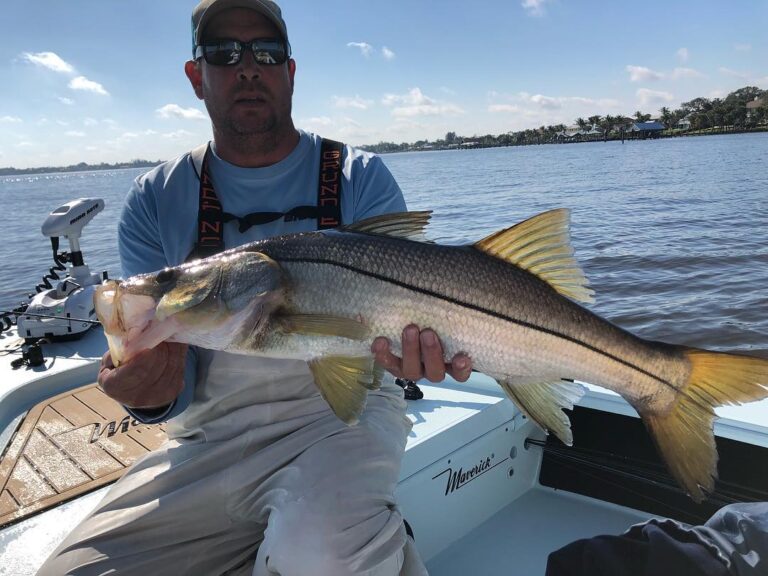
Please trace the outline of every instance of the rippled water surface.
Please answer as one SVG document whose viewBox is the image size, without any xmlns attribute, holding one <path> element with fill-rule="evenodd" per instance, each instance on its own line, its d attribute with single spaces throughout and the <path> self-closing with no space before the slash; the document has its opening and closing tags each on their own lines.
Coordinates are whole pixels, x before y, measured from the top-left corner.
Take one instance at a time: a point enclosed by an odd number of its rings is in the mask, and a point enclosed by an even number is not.
<svg viewBox="0 0 768 576">
<path fill-rule="evenodd" d="M 645 141 L 534 146 L 480 150 L 428 152 L 387 155 L 383 158 L 401 184 L 410 209 L 432 209 L 435 214 L 430 236 L 444 243 L 468 243 L 544 210 L 559 207 L 571 208 L 573 243 L 598 298 L 591 309 L 644 337 L 726 350 L 768 352 L 768 133 Z M 0 306 L 10 306 L 25 298 L 50 265 L 50 244 L 38 231 L 49 211 L 75 197 L 103 197 L 107 208 L 86 228 L 81 244 L 87 263 L 95 270 L 107 269 L 117 275 L 116 222 L 122 202 L 131 182 L 142 170 L 0 177 L 0 195 L 6 208 L 1 251 Z"/>
</svg>

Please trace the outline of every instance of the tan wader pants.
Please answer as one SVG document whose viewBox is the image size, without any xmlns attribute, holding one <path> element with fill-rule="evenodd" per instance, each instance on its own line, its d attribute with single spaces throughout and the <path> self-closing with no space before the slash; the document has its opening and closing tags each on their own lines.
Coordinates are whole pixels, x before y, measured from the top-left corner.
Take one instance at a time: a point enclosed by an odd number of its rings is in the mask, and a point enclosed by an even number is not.
<svg viewBox="0 0 768 576">
<path fill-rule="evenodd" d="M 37 573 L 44 576 L 117 574 L 121 576 L 192 575 L 317 576 L 427 574 L 406 531 L 393 497 L 409 427 L 401 390 L 389 379 L 379 392 L 370 394 L 365 412 L 358 426 L 348 427 L 337 419 L 317 392 L 305 363 L 255 358 L 201 350 L 194 401 L 186 411 L 168 423 L 169 440 L 162 448 L 144 457 L 110 490 L 97 508 L 68 536 Z"/>
</svg>

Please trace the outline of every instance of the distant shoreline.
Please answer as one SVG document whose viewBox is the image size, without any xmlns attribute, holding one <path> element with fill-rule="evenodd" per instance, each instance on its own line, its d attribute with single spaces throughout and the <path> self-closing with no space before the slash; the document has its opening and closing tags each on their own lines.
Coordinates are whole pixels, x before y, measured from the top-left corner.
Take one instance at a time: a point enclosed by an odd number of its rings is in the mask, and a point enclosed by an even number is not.
<svg viewBox="0 0 768 576">
<path fill-rule="evenodd" d="M 358 147 L 364 150 L 381 155 L 391 153 L 438 151 L 451 150 L 465 150 L 491 148 L 544 145 L 564 145 L 584 143 L 619 141 L 635 141 L 706 136 L 747 134 L 768 132 L 768 126 L 758 126 L 753 128 L 741 129 L 726 128 L 728 129 L 711 128 L 685 131 L 673 130 L 651 135 L 643 135 L 636 133 L 625 133 L 624 137 L 614 133 L 608 136 L 600 135 L 583 136 L 565 140 L 556 140 L 543 138 L 527 140 L 522 142 L 474 141 L 460 145 L 449 145 L 439 142 L 432 142 L 425 145 L 414 145 L 410 147 L 394 149 L 385 145 L 371 145 Z"/>
<path fill-rule="evenodd" d="M 471 146 L 457 147 L 453 146 L 442 146 L 434 142 L 428 147 L 416 147 L 399 150 L 378 149 L 377 145 L 362 146 L 358 148 L 379 154 L 444 150 L 461 150 L 485 148 L 523 146 L 532 146 L 546 144 L 570 144 L 628 140 L 626 141 L 644 140 L 731 134 L 743 134 L 768 132 L 768 126 L 759 126 L 754 128 L 744 129 L 710 129 L 683 131 L 673 131 L 645 137 L 628 134 L 623 138 L 617 135 L 579 138 L 566 141 L 530 141 L 518 143 L 492 144 L 477 143 Z M 0 177 L 20 175 L 116 170 L 136 168 L 154 168 L 165 160 L 150 161 L 146 160 L 135 160 L 130 162 L 110 164 L 104 163 L 93 165 L 82 162 L 78 164 L 64 167 L 45 167 L 20 169 L 12 168 L 0 168 Z"/>
<path fill-rule="evenodd" d="M 71 165 L 64 167 L 55 167 L 49 166 L 43 167 L 16 169 L 18 168 L 0 168 L 0 176 L 28 175 L 33 174 L 62 173 L 124 169 L 137 168 L 152 168 L 164 162 L 163 160 L 154 161 L 142 160 L 133 160 L 135 161 L 111 164 L 103 163 L 93 165 L 82 162 L 75 165 Z"/>
</svg>

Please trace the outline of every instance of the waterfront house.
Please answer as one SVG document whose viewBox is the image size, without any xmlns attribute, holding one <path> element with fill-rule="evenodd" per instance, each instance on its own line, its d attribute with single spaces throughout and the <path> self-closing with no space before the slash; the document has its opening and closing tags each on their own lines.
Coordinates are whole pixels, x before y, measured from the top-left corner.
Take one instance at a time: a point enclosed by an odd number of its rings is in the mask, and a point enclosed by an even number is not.
<svg viewBox="0 0 768 576">
<path fill-rule="evenodd" d="M 641 138 L 658 138 L 662 131 L 666 128 L 663 123 L 656 121 L 649 121 L 645 122 L 633 122 L 630 132 L 636 133 L 637 136 Z"/>
<path fill-rule="evenodd" d="M 683 130 L 690 130 L 691 128 L 691 114 L 688 114 L 683 118 L 679 120 L 675 127 L 678 129 Z"/>
</svg>

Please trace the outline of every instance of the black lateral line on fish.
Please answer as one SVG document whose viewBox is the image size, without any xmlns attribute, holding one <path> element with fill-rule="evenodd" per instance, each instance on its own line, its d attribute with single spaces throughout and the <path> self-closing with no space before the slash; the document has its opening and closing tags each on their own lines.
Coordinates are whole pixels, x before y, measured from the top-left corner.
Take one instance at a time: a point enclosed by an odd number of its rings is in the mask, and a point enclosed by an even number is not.
<svg viewBox="0 0 768 576">
<path fill-rule="evenodd" d="M 332 260 L 303 258 L 275 257 L 276 261 L 295 263 L 322 264 L 339 267 L 365 276 L 379 280 L 429 296 L 488 315 L 504 320 L 523 327 L 539 331 L 568 341 L 611 359 L 643 374 L 676 391 L 672 383 L 653 374 L 640 367 L 610 353 L 568 335 L 496 312 L 481 307 L 471 303 L 465 302 L 385 276 Z"/>
</svg>

